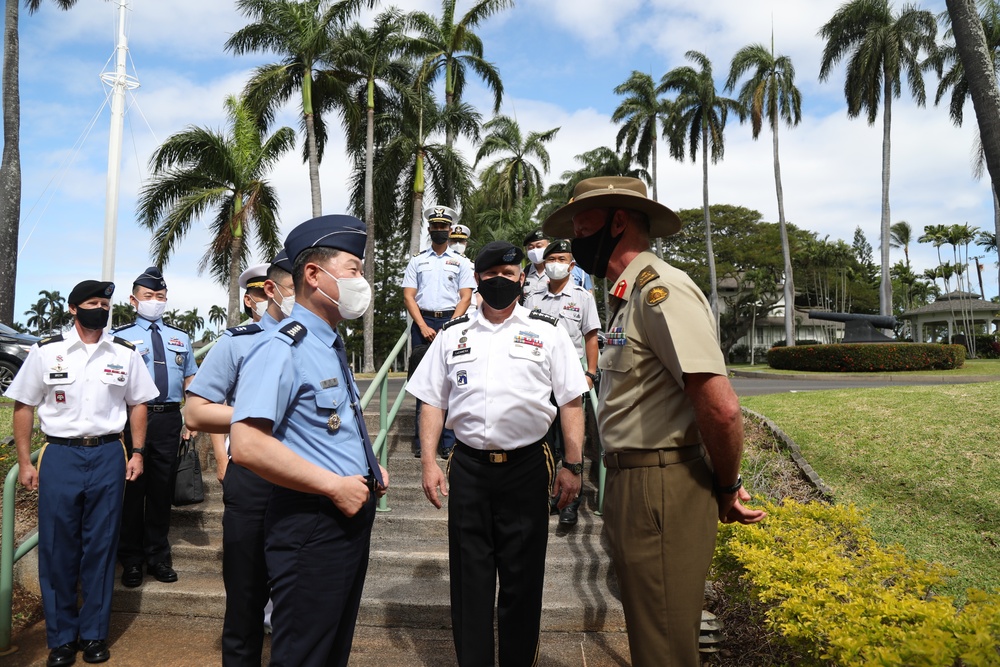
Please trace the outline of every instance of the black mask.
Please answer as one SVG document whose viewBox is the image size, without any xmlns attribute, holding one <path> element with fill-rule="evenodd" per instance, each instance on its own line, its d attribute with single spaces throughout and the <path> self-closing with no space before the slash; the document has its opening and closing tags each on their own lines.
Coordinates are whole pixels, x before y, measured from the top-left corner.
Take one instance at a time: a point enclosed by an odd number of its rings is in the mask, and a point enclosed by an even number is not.
<svg viewBox="0 0 1000 667">
<path fill-rule="evenodd" d="M 433 230 L 429 232 L 432 244 L 437 245 L 446 244 L 449 240 L 450 234 L 450 230 Z"/>
<path fill-rule="evenodd" d="M 601 230 L 587 237 L 575 238 L 571 241 L 572 254 L 578 265 L 586 272 L 598 278 L 605 278 L 608 264 L 614 250 L 621 239 L 624 232 L 616 237 L 611 237 L 611 226 L 616 209 L 609 210 L 605 224 Z"/>
<path fill-rule="evenodd" d="M 479 282 L 478 289 L 485 303 L 495 310 L 504 310 L 520 297 L 522 288 L 520 281 L 513 281 L 502 276 L 496 276 Z"/>
<path fill-rule="evenodd" d="M 109 319 L 110 311 L 101 307 L 91 308 L 86 308 L 78 307 L 75 317 L 83 328 L 93 330 L 100 330 L 105 328 Z"/>
</svg>

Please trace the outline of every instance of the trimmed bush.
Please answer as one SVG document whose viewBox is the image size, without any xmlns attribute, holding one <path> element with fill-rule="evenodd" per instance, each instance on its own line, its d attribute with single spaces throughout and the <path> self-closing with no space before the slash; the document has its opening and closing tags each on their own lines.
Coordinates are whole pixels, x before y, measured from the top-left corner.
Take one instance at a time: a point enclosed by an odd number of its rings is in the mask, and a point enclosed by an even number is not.
<svg viewBox="0 0 1000 667">
<path fill-rule="evenodd" d="M 770 348 L 767 355 L 768 365 L 777 369 L 828 372 L 887 372 L 929 370 L 948 370 L 961 367 L 965 360 L 965 347 L 958 345 L 900 343 L 840 343 L 842 344 L 783 347 Z"/>
<path fill-rule="evenodd" d="M 1000 595 L 970 589 L 965 605 L 959 609 L 951 598 L 933 595 L 933 589 L 951 572 L 941 565 L 908 558 L 899 546 L 884 548 L 877 544 L 861 513 L 854 506 L 832 506 L 821 503 L 800 504 L 789 499 L 781 506 L 769 503 L 765 508 L 769 515 L 760 525 L 748 526 L 733 524 L 721 526 L 714 568 L 741 579 L 766 627 L 791 649 L 803 656 L 802 665 L 981 666 L 1000 664 Z"/>
</svg>

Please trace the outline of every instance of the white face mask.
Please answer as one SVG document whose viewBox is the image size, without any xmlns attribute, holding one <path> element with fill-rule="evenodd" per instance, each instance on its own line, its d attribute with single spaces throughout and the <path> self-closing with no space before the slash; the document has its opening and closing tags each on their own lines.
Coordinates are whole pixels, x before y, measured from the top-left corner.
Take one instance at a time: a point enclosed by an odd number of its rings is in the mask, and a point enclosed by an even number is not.
<svg viewBox="0 0 1000 667">
<path fill-rule="evenodd" d="M 361 317 L 366 311 L 371 303 L 372 293 L 369 285 L 364 277 L 360 277 L 340 279 L 337 278 L 321 267 L 317 267 L 338 283 L 341 298 L 339 302 L 318 288 L 316 289 L 338 307 L 341 316 L 346 320 L 352 320 Z"/>
<path fill-rule="evenodd" d="M 564 279 L 570 274 L 571 266 L 568 264 L 553 261 L 545 264 L 545 272 L 550 280 L 557 281 Z"/>
<path fill-rule="evenodd" d="M 295 296 L 294 291 L 290 296 L 285 296 L 281 290 L 281 288 L 275 285 L 277 294 L 281 296 L 281 300 L 278 304 L 281 311 L 285 317 L 291 317 L 291 312 L 295 304 Z"/>
<path fill-rule="evenodd" d="M 544 247 L 540 248 L 533 248 L 527 251 L 527 256 L 530 262 L 535 265 L 540 264 L 544 261 L 543 256 L 545 249 Z"/>
<path fill-rule="evenodd" d="M 161 318 L 166 308 L 166 301 L 160 301 L 153 299 L 143 301 L 137 300 L 136 310 L 139 316 L 150 321 L 155 321 Z"/>
<path fill-rule="evenodd" d="M 467 244 L 462 242 L 458 242 L 451 244 L 450 249 L 460 254 L 464 254 L 467 246 Z"/>
<path fill-rule="evenodd" d="M 254 300 L 254 310 L 258 318 L 262 318 L 266 311 L 268 306 L 268 302 L 265 298 L 265 300 L 258 301 Z M 250 300 L 253 300 L 252 296 Z"/>
</svg>

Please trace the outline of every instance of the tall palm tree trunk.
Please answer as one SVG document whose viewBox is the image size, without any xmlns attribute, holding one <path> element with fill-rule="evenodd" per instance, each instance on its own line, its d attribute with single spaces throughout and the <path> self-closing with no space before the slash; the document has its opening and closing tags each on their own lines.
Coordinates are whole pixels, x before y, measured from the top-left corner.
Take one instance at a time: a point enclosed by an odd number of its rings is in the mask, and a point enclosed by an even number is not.
<svg viewBox="0 0 1000 667">
<path fill-rule="evenodd" d="M 772 136 L 776 193 L 779 218 L 779 227 L 784 263 L 784 285 L 783 290 L 785 306 L 784 317 L 786 347 L 794 346 L 795 342 L 794 329 L 794 286 L 789 244 L 784 209 L 782 184 L 780 171 L 779 150 L 778 118 L 775 113 L 772 125 Z"/>
<path fill-rule="evenodd" d="M 422 229 L 422 210 L 425 186 L 424 181 L 424 154 L 423 150 L 418 150 L 416 158 L 415 176 L 413 190 L 413 209 L 411 223 L 411 232 L 409 252 L 411 257 L 417 254 L 420 249 L 420 240 Z"/>
<path fill-rule="evenodd" d="M 890 174 L 890 141 L 892 90 L 890 77 L 886 76 L 884 86 L 883 132 L 882 169 L 882 204 L 880 234 L 881 273 L 880 286 L 880 315 L 887 316 L 892 314 L 892 288 L 889 268 L 890 266 L 889 246 L 890 236 L 890 211 L 889 196 Z"/>
<path fill-rule="evenodd" d="M 997 196 L 996 185 L 990 189 L 993 195 L 994 209 L 995 238 L 1000 242 L 1000 197 Z M 1000 294 L 1000 261 L 998 261 L 998 283 L 998 294 Z M 998 259 L 1000 259 L 1000 245 L 998 245 Z"/>
<path fill-rule="evenodd" d="M 0 168 L 0 320 L 10 323 L 14 321 L 14 313 L 21 190 L 21 170 L 19 152 L 19 125 L 20 115 L 19 92 L 19 47 L 18 24 L 18 0 L 7 0 L 5 9 L 2 98 L 4 143 Z"/>
<path fill-rule="evenodd" d="M 241 270 L 240 258 L 243 240 L 242 234 L 234 234 L 231 244 L 231 253 L 229 273 L 228 300 L 228 314 L 227 327 L 237 326 L 242 319 L 242 315 L 239 296 L 240 292 L 239 281 Z"/>
<path fill-rule="evenodd" d="M 374 292 L 375 265 L 375 226 L 373 206 L 373 163 L 374 141 L 374 118 L 373 85 L 369 83 L 367 116 L 365 180 L 364 191 L 365 224 L 367 229 L 364 270 L 365 278 Z M 365 312 L 363 318 L 363 372 L 368 373 L 374 372 L 374 349 L 373 345 L 374 329 L 374 304 L 372 303 Z"/>
<path fill-rule="evenodd" d="M 709 269 L 710 293 L 710 304 L 716 326 L 717 340 L 721 336 L 719 329 L 720 315 L 718 301 L 718 291 L 715 260 L 712 239 L 712 231 L 709 204 L 708 169 L 709 158 L 708 153 L 708 127 L 703 125 L 702 132 L 703 156 L 703 209 L 707 257 Z"/>
<path fill-rule="evenodd" d="M 653 200 L 658 201 L 657 168 L 657 140 L 655 136 L 651 146 L 651 152 L 652 184 L 651 191 Z M 657 237 L 655 241 L 655 251 L 658 257 L 663 258 L 664 252 L 662 238 Z M 656 122 L 654 118 L 654 127 Z"/>
<path fill-rule="evenodd" d="M 306 129 L 306 136 L 308 152 L 308 163 L 312 209 L 312 217 L 318 217 L 322 215 L 322 209 L 321 192 L 319 176 L 319 163 L 318 150 L 315 131 L 315 124 L 312 104 L 311 77 L 311 72 L 307 71 L 303 79 L 302 86 L 303 113 Z"/>
</svg>

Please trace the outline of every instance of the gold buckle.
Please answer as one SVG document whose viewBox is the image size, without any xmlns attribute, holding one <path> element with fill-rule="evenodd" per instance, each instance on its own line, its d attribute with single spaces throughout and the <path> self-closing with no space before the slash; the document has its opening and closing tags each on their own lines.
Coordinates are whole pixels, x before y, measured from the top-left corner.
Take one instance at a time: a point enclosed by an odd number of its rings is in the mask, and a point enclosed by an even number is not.
<svg viewBox="0 0 1000 667">
<path fill-rule="evenodd" d="M 505 463 L 507 460 L 507 453 L 502 451 L 496 452 L 492 450 L 489 454 L 489 459 L 491 463 Z"/>
<path fill-rule="evenodd" d="M 88 447 L 97 446 L 99 443 L 99 437 L 84 437 L 80 440 L 82 440 L 83 446 Z"/>
</svg>

